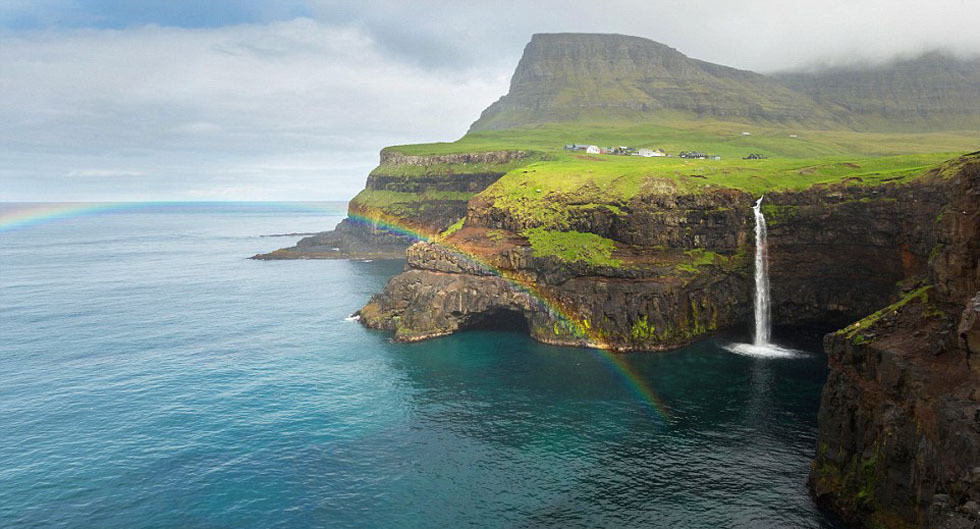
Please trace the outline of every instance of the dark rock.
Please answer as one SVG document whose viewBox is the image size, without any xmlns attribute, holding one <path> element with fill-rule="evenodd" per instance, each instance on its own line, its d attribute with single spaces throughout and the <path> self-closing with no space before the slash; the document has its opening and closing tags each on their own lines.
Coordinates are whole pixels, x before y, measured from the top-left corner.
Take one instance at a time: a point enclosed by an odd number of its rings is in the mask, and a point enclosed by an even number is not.
<svg viewBox="0 0 980 529">
<path fill-rule="evenodd" d="M 404 250 L 412 241 L 403 235 L 391 232 L 363 223 L 354 222 L 350 219 L 344 219 L 333 231 L 325 232 L 302 238 L 295 246 L 281 249 L 265 254 L 258 254 L 250 258 L 260 260 L 317 259 L 342 259 L 355 258 L 392 259 L 404 257 Z"/>
<path fill-rule="evenodd" d="M 930 279 L 927 291 L 890 312 L 893 326 L 870 320 L 860 334 L 850 326 L 824 338 L 831 371 L 823 391 L 819 419 L 818 447 L 809 482 L 818 501 L 836 511 L 852 523 L 863 527 L 926 528 L 980 527 L 980 514 L 973 507 L 980 498 L 980 479 L 974 479 L 973 469 L 980 463 L 980 373 L 971 369 L 969 343 L 970 320 L 980 257 L 980 201 L 976 200 L 980 185 L 980 162 L 968 160 L 948 182 L 943 216 L 934 233 L 936 248 L 925 272 Z M 958 336 L 950 325 L 960 322 Z"/>
</svg>

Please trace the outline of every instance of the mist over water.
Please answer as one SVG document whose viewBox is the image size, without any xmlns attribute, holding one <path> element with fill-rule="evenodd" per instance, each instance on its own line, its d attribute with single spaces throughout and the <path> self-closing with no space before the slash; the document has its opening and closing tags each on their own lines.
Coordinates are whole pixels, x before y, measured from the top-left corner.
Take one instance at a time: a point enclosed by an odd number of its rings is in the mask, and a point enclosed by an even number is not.
<svg viewBox="0 0 980 529">
<path fill-rule="evenodd" d="M 293 239 L 259 235 L 315 231 L 332 226 L 343 216 L 343 204 L 328 205 L 324 214 L 285 206 L 229 205 L 173 205 L 69 220 L 0 233 L 0 527 L 196 528 L 395 527 L 783 527 L 838 528 L 812 504 L 803 486 L 814 449 L 819 392 L 825 376 L 825 361 L 819 349 L 795 359 L 767 359 L 733 355 L 711 340 L 671 353 L 629 355 L 624 357 L 672 411 L 670 421 L 651 413 L 595 350 L 545 346 L 514 332 L 476 331 L 416 344 L 399 344 L 346 318 L 404 266 L 404 261 L 248 261 L 244 257 L 293 243 Z"/>
</svg>

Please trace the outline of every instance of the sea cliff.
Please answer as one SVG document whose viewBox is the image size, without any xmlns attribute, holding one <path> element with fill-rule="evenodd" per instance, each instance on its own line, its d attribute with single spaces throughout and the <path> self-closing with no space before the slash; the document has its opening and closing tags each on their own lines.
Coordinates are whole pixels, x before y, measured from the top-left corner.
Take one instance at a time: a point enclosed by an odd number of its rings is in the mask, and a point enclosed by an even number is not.
<svg viewBox="0 0 980 529">
<path fill-rule="evenodd" d="M 809 482 L 817 498 L 853 523 L 867 527 L 980 528 L 980 340 L 980 177 L 980 159 L 975 155 L 962 161 L 945 187 L 945 198 L 930 224 L 921 228 L 936 233 L 925 273 L 919 282 L 905 285 L 905 292 L 890 305 L 824 338 L 830 369 L 820 408 L 818 449 Z"/>
<path fill-rule="evenodd" d="M 852 181 L 766 195 L 773 315 L 776 324 L 839 323 L 843 328 L 824 339 L 831 367 L 821 406 L 819 444 L 809 484 L 819 501 L 855 524 L 870 527 L 974 527 L 980 518 L 980 339 L 980 152 L 948 162 L 905 182 L 866 185 Z M 522 322 L 533 338 L 546 343 L 600 347 L 620 351 L 673 349 L 749 320 L 753 195 L 736 189 L 680 194 L 658 190 L 620 201 L 584 206 L 555 195 L 548 202 L 562 213 L 563 232 L 551 232 L 523 213 L 500 206 L 481 195 L 471 200 L 463 227 L 437 243 L 417 243 L 407 251 L 407 270 L 395 278 L 359 312 L 365 326 L 393 331 L 395 341 L 418 341 L 497 321 Z"/>
<path fill-rule="evenodd" d="M 303 238 L 295 246 L 252 257 L 260 260 L 295 259 L 401 258 L 409 245 L 421 238 L 430 238 L 445 230 L 465 215 L 468 200 L 512 169 L 542 158 L 540 153 L 516 150 L 420 155 L 406 154 L 394 146 L 381 150 L 379 166 L 371 172 L 362 191 L 349 202 L 348 215 L 335 229 Z"/>
</svg>

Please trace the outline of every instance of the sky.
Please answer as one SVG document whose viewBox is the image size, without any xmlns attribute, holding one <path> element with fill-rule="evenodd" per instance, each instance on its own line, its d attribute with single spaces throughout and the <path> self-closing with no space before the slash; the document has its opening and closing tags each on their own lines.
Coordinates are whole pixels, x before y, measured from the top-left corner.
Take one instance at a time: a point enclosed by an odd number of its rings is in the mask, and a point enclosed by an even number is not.
<svg viewBox="0 0 980 529">
<path fill-rule="evenodd" d="M 762 72 L 862 61 L 875 62 L 937 49 L 964 55 L 980 55 L 980 33 L 973 28 L 980 17 L 980 0 L 828 0 L 818 1 L 746 0 L 736 3 L 725 0 L 476 2 L 469 1 L 389 0 L 0 0 L 0 201 L 285 200 L 347 200 L 359 191 L 384 145 L 457 140 L 487 105 L 506 93 L 511 73 L 532 33 L 569 31 L 630 34 L 663 42 L 694 58 Z"/>
</svg>

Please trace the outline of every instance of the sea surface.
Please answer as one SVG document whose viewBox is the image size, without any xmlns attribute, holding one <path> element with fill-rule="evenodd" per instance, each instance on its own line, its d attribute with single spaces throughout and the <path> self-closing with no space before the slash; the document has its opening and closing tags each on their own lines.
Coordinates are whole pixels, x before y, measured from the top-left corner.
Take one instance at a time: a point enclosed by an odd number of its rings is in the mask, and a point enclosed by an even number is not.
<svg viewBox="0 0 980 529">
<path fill-rule="evenodd" d="M 416 344 L 390 344 L 388 335 L 344 320 L 405 265 L 403 261 L 251 261 L 248 256 L 294 243 L 299 238 L 261 235 L 329 229 L 343 217 L 344 203 L 315 204 L 155 204 L 73 216 L 0 232 L 0 528 L 429 528 L 433 527 L 790 528 L 839 528 L 806 494 L 805 481 L 814 446 L 819 393 L 827 370 L 820 350 L 792 358 L 756 358 L 732 354 L 712 340 L 669 353 L 626 355 L 626 361 L 660 397 L 665 413 L 640 398 L 597 350 L 543 346 L 514 331 L 474 331 Z"/>
</svg>

